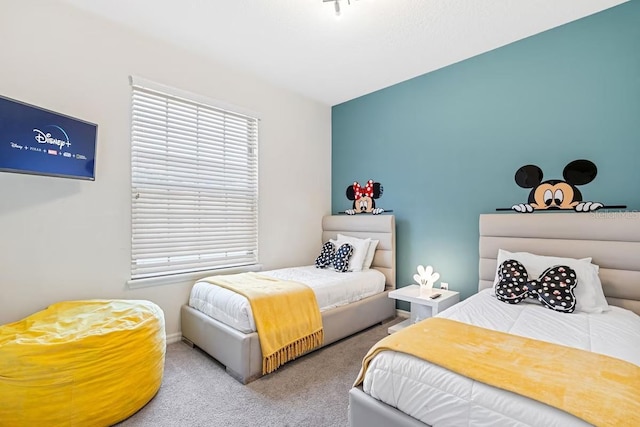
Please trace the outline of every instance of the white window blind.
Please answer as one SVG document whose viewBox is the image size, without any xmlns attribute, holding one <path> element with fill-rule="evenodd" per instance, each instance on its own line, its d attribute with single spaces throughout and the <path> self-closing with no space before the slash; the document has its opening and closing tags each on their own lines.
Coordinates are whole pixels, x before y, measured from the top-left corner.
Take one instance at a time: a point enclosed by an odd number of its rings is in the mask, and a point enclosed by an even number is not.
<svg viewBox="0 0 640 427">
<path fill-rule="evenodd" d="M 257 208 L 258 204 L 257 181 L 257 168 L 258 118 L 209 103 L 194 95 L 132 77 L 132 162 L 132 251 L 131 280 L 141 279 L 231 267 L 257 264 Z"/>
</svg>

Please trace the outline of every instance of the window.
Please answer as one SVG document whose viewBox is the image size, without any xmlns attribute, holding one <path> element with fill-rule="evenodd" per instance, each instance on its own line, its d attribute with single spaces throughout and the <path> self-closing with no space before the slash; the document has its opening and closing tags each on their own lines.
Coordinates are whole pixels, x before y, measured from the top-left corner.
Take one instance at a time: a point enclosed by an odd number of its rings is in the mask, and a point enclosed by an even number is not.
<svg viewBox="0 0 640 427">
<path fill-rule="evenodd" d="M 202 97 L 132 76 L 131 172 L 132 176 L 132 244 L 131 284 L 137 280 L 257 264 L 257 166 L 258 116 L 219 105 Z"/>
</svg>

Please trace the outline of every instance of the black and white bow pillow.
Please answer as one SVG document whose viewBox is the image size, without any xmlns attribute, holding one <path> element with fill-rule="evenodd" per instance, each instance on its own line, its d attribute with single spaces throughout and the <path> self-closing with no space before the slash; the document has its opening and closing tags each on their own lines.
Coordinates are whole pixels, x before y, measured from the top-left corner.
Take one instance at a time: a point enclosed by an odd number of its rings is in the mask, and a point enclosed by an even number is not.
<svg viewBox="0 0 640 427">
<path fill-rule="evenodd" d="M 503 262 L 499 268 L 499 281 L 495 288 L 496 296 L 499 300 L 512 304 L 516 304 L 527 298 L 535 298 L 548 308 L 556 311 L 570 313 L 575 310 L 576 302 L 574 290 L 577 285 L 577 276 L 575 270 L 567 266 L 559 265 L 547 268 L 538 279 L 529 280 L 528 273 L 523 265 L 518 261 L 510 259 Z"/>
<path fill-rule="evenodd" d="M 336 271 L 345 272 L 349 270 L 349 261 L 353 253 L 353 246 L 348 243 L 342 244 L 337 250 L 334 242 L 328 241 L 323 246 L 320 254 L 315 261 L 315 267 L 320 268 L 333 267 Z"/>
</svg>

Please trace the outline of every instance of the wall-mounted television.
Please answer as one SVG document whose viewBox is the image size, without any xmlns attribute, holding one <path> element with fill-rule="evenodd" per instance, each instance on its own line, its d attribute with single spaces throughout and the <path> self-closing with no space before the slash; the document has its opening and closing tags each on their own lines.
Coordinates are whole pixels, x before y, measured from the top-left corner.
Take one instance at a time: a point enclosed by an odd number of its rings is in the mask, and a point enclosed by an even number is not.
<svg viewBox="0 0 640 427">
<path fill-rule="evenodd" d="M 97 130 L 97 125 L 4 97 L 0 95 L 0 171 L 52 176 L 90 180 L 95 180 L 95 165 Z"/>
</svg>

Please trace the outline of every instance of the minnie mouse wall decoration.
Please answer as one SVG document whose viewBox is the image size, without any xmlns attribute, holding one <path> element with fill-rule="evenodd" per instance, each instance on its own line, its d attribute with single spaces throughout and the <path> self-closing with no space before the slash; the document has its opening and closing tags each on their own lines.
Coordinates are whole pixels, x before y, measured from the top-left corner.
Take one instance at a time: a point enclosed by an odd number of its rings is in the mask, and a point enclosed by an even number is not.
<svg viewBox="0 0 640 427">
<path fill-rule="evenodd" d="M 514 204 L 510 209 L 496 209 L 499 210 L 512 210 L 523 213 L 529 213 L 540 210 L 573 210 L 577 212 L 591 212 L 603 208 L 627 208 L 622 205 L 606 206 L 599 202 L 584 201 L 581 193 L 577 186 L 587 184 L 595 179 L 597 172 L 596 164 L 588 160 L 575 160 L 566 165 L 563 171 L 564 180 L 555 179 L 543 181 L 543 172 L 537 165 L 524 165 L 516 171 L 515 180 L 518 185 L 523 188 L 531 188 L 527 203 Z"/>
<path fill-rule="evenodd" d="M 360 213 L 370 213 L 376 215 L 384 212 L 385 210 L 381 208 L 376 208 L 374 200 L 380 198 L 383 192 L 383 188 L 381 184 L 369 179 L 363 188 L 358 182 L 355 182 L 346 188 L 346 197 L 353 202 L 352 208 L 345 211 L 346 214 L 353 215 Z"/>
</svg>

